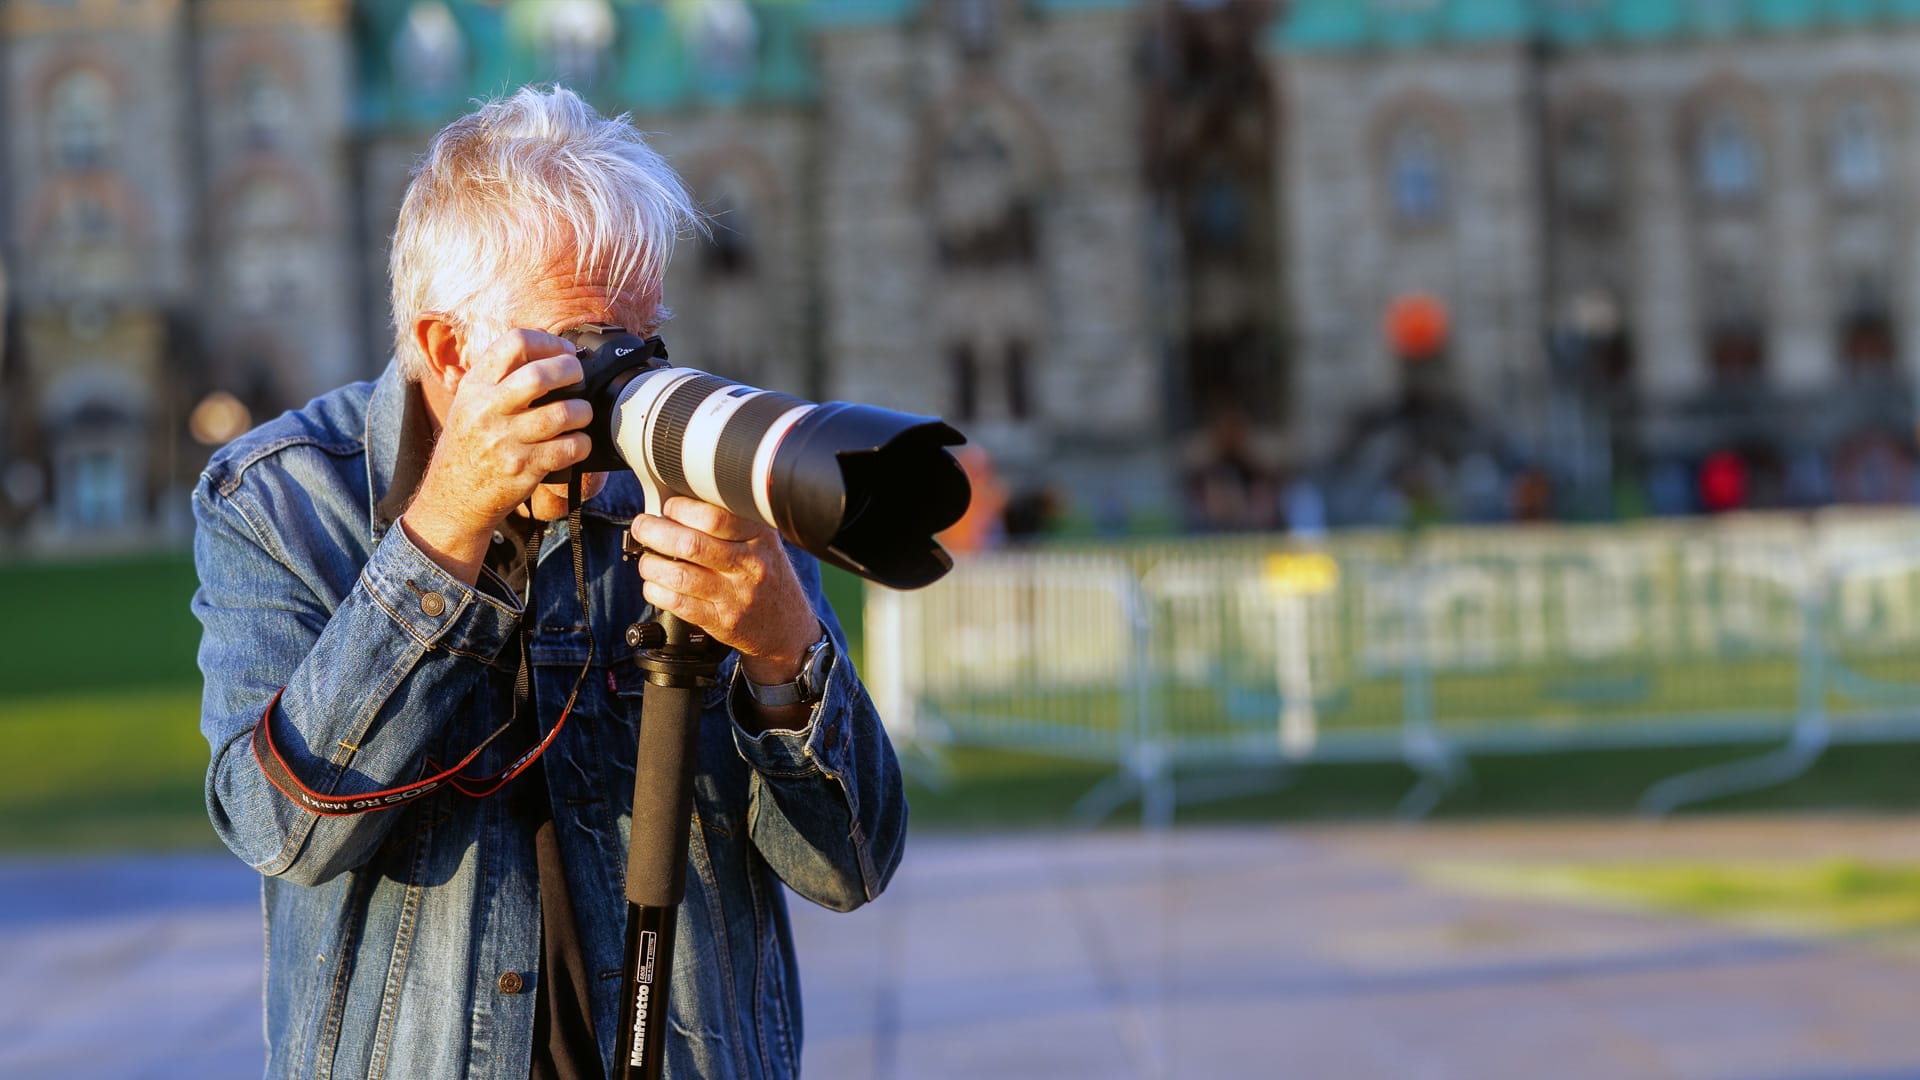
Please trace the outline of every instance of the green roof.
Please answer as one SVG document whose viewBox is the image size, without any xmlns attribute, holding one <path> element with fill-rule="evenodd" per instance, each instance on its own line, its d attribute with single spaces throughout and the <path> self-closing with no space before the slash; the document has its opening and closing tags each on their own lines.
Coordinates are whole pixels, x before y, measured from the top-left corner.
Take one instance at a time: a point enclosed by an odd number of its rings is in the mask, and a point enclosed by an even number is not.
<svg viewBox="0 0 1920 1080">
<path fill-rule="evenodd" d="M 1270 29 L 1270 44 L 1282 54 L 1424 48 L 1502 41 L 1546 40 L 1564 47 L 1787 34 L 1829 28 L 1870 28 L 1920 24 L 1920 0 L 1290 0 Z M 604 110 L 654 112 L 688 108 L 811 102 L 818 87 L 812 38 L 838 28 L 895 25 L 922 16 L 927 0 L 742 0 L 751 18 L 750 46 L 730 54 L 714 47 L 714 21 L 720 0 L 576 0 L 612 23 L 612 43 L 595 79 L 564 79 Z M 540 41 L 543 26 L 562 5 L 553 0 L 358 0 L 354 8 L 359 84 L 357 116 L 362 128 L 436 126 L 467 108 L 469 102 L 527 83 L 562 79 Z M 400 53 L 409 25 L 457 38 L 451 76 L 432 80 L 401 70 Z M 1054 13 L 1140 8 L 1156 0 L 1023 0 L 1032 11 Z"/>
<path fill-rule="evenodd" d="M 707 0 L 601 0 L 613 26 L 612 42 L 595 78 L 568 77 L 544 51 L 539 36 L 555 5 L 545 0 L 360 0 L 355 7 L 356 48 L 359 70 L 358 123 L 369 128 L 437 125 L 467 109 L 470 102 L 531 82 L 565 81 L 606 111 L 649 111 L 708 106 L 793 103 L 811 100 L 818 84 L 810 47 L 812 5 L 806 0 L 744 0 L 752 21 L 747 50 L 735 56 L 701 55 L 708 47 Z M 454 29 L 459 60 L 454 78 L 432 81 L 409 77 L 399 59 L 410 24 Z"/>
<path fill-rule="evenodd" d="M 1282 51 L 1317 52 L 1541 39 L 1565 46 L 1790 34 L 1812 30 L 1920 23 L 1920 0 L 1294 0 L 1273 29 L 1273 44 Z"/>
<path fill-rule="evenodd" d="M 810 19 L 815 25 L 828 28 L 837 27 L 897 24 L 919 13 L 929 0 L 803 0 L 810 11 Z M 1054 13 L 1125 9 L 1145 6 L 1158 0 L 1024 0 L 1025 6 L 1031 10 Z"/>
</svg>

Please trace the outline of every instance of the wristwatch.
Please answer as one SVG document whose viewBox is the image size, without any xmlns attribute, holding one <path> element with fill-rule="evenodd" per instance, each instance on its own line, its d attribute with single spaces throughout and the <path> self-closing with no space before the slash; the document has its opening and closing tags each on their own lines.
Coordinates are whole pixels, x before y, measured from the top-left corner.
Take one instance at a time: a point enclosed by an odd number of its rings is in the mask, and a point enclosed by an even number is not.
<svg viewBox="0 0 1920 1080">
<path fill-rule="evenodd" d="M 830 635 L 823 629 L 822 636 L 805 651 L 799 671 L 792 681 L 770 685 L 759 684 L 742 672 L 742 678 L 751 697 L 758 705 L 765 707 L 779 707 L 800 704 L 813 705 L 824 696 L 827 675 L 834 657 L 834 647 Z"/>
</svg>

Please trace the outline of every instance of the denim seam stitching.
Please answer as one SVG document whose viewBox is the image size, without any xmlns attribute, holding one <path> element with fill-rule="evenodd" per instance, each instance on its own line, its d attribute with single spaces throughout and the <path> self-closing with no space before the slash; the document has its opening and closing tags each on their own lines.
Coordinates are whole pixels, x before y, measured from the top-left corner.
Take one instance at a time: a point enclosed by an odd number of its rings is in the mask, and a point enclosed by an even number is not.
<svg viewBox="0 0 1920 1080">
<path fill-rule="evenodd" d="M 349 916 L 358 915 L 346 920 L 346 929 L 335 948 L 335 972 L 324 1021 L 321 1043 L 315 1050 L 325 1054 L 325 1061 L 315 1061 L 315 1080 L 329 1080 L 339 1048 L 339 1037 L 343 1022 L 346 991 L 355 965 L 352 960 L 358 949 L 357 929 L 364 917 L 366 897 L 356 896 L 349 909 Z"/>
<path fill-rule="evenodd" d="M 297 579 L 300 575 L 277 542 L 271 529 L 266 528 L 263 522 L 239 492 L 235 491 L 226 495 L 225 499 L 245 523 L 259 545 L 272 560 Z"/>
<path fill-rule="evenodd" d="M 351 722 L 346 742 L 356 747 L 361 746 L 373 723 L 407 673 L 417 665 L 421 654 L 414 654 L 407 661 L 391 668 L 385 680 L 375 687 L 367 702 Z M 334 791 L 354 753 L 340 746 L 343 756 L 336 761 L 334 774 L 329 778 L 329 793 Z"/>
<path fill-rule="evenodd" d="M 754 1027 L 763 1071 L 772 1076 L 772 1050 L 767 1041 L 768 1019 L 765 1014 L 768 999 L 766 991 L 768 944 L 768 920 L 762 917 L 765 899 L 761 881 L 754 865 L 750 862 L 745 869 L 748 882 L 754 926 L 754 971 L 752 1008 L 755 1019 Z"/>
<path fill-rule="evenodd" d="M 818 775 L 828 775 L 821 768 L 816 767 L 793 770 L 778 769 L 756 766 L 754 770 L 765 776 L 773 778 L 788 779 L 799 779 L 812 777 Z"/>
<path fill-rule="evenodd" d="M 692 831 L 690 853 L 695 865 L 695 873 L 708 897 L 707 905 L 710 928 L 714 934 L 719 969 L 725 1000 L 737 1004 L 737 990 L 733 973 L 732 950 L 727 930 L 724 907 L 710 852 L 702 829 L 696 827 Z M 736 1045 L 735 1056 L 741 1058 L 743 1053 Z M 724 1045 L 732 1041 L 724 1038 L 720 1042 Z M 697 805 L 694 812 L 697 820 L 699 816 Z M 745 1066 L 744 1059 L 737 1063 Z"/>
<path fill-rule="evenodd" d="M 868 901 L 876 899 L 879 893 L 877 871 L 872 858 L 871 847 L 865 837 L 864 829 L 858 815 L 852 817 L 849 839 L 853 846 L 862 878 L 863 887 Z"/>
<path fill-rule="evenodd" d="M 369 1066 L 369 1080 L 380 1080 L 384 1077 L 395 1029 L 394 1021 L 400 989 L 404 980 L 420 906 L 422 891 L 419 882 L 428 846 L 424 836 L 416 833 L 410 880 L 405 893 L 399 921 L 396 930 L 396 952 L 390 967 L 381 1005 L 379 1028 Z"/>
<path fill-rule="evenodd" d="M 365 451 L 364 439 L 350 438 L 344 442 L 332 442 L 308 433 L 281 436 L 252 449 L 236 461 L 220 463 L 219 469 L 229 475 L 220 484 L 222 495 L 229 495 L 240 486 L 247 471 L 264 459 L 296 446 L 312 446 L 334 457 L 349 457 Z M 214 470 L 209 468 L 204 475 L 211 476 Z"/>
</svg>

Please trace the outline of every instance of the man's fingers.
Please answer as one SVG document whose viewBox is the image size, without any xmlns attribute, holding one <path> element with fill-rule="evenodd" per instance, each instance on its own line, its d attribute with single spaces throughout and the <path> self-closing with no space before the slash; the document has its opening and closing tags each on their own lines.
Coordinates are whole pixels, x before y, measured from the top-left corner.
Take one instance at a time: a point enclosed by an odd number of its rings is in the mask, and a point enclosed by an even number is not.
<svg viewBox="0 0 1920 1080">
<path fill-rule="evenodd" d="M 574 347 L 558 336 L 541 331 L 528 329 L 515 329 L 507 332 L 485 346 L 471 363 L 467 377 L 478 378 L 484 386 L 498 384 L 530 362 L 562 355 L 574 357 Z"/>
<path fill-rule="evenodd" d="M 543 477 L 548 474 L 578 463 L 588 457 L 592 441 L 583 433 L 571 433 L 532 446 L 528 461 L 531 467 Z"/>
<path fill-rule="evenodd" d="M 741 542 L 759 538 L 769 530 L 757 521 L 736 515 L 718 506 L 696 499 L 683 496 L 675 496 L 666 500 L 662 509 L 664 516 L 698 531 L 723 540 Z"/>
<path fill-rule="evenodd" d="M 504 377 L 499 383 L 500 405 L 507 409 L 522 408 L 551 391 L 580 382 L 583 377 L 583 371 L 577 357 L 571 351 L 562 355 L 545 357 L 525 363 Z"/>
<path fill-rule="evenodd" d="M 673 613 L 688 622 L 712 633 L 727 634 L 732 630 L 733 620 L 727 616 L 725 609 L 707 601 L 674 591 L 655 582 L 643 581 L 641 594 L 645 600 L 659 609 Z"/>
<path fill-rule="evenodd" d="M 523 442 L 538 443 L 553 439 L 561 434 L 583 428 L 592 420 L 592 407 L 584 400 L 570 399 L 551 403 L 510 417 L 513 434 Z"/>
<path fill-rule="evenodd" d="M 638 570 L 643 580 L 655 583 L 680 594 L 710 601 L 722 599 L 727 591 L 726 581 L 716 572 L 696 564 L 672 559 L 653 553 L 647 553 L 639 559 Z"/>
<path fill-rule="evenodd" d="M 710 569 L 725 570 L 738 560 L 731 544 L 673 520 L 649 514 L 642 514 L 634 519 L 632 533 L 642 546 L 671 558 L 693 563 Z"/>
</svg>

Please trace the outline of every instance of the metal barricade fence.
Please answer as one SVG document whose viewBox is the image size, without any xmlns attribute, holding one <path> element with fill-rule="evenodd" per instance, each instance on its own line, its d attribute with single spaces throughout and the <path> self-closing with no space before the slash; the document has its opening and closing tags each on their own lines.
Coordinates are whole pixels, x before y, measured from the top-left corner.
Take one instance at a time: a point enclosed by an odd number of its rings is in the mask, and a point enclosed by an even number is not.
<svg viewBox="0 0 1920 1080">
<path fill-rule="evenodd" d="M 1077 756 L 1117 759 L 1137 736 L 1146 709 L 1138 676 L 1147 670 L 1136 578 L 1125 559 L 1101 555 L 998 554 L 964 560 L 941 582 L 913 593 L 868 590 L 866 617 L 867 682 L 895 739 L 903 743 L 972 744 L 1042 749 Z"/>
<path fill-rule="evenodd" d="M 1857 740 L 1911 737 L 1920 723 L 1920 530 L 1914 517 L 1902 514 L 1856 512 L 1831 515 L 1820 522 L 1815 538 L 1825 579 L 1821 662 L 1822 702 L 1837 740 Z"/>
<path fill-rule="evenodd" d="M 1920 728 L 1920 514 L 1837 511 L 1814 516 L 1762 515 L 1610 526 L 1443 529 L 1419 535 L 1340 533 L 1313 547 L 1261 536 L 1000 554 L 963 561 L 945 581 L 919 593 L 868 592 L 866 678 L 896 738 L 906 746 L 986 745 L 1106 760 L 1144 786 L 1169 767 L 1280 765 L 1310 760 L 1404 759 L 1426 778 L 1405 806 L 1421 814 L 1458 778 L 1463 754 L 1539 749 L 1787 740 L 1783 751 L 1751 765 L 1675 779 L 1648 793 L 1650 811 L 1804 770 L 1831 738 L 1911 738 Z"/>
</svg>

